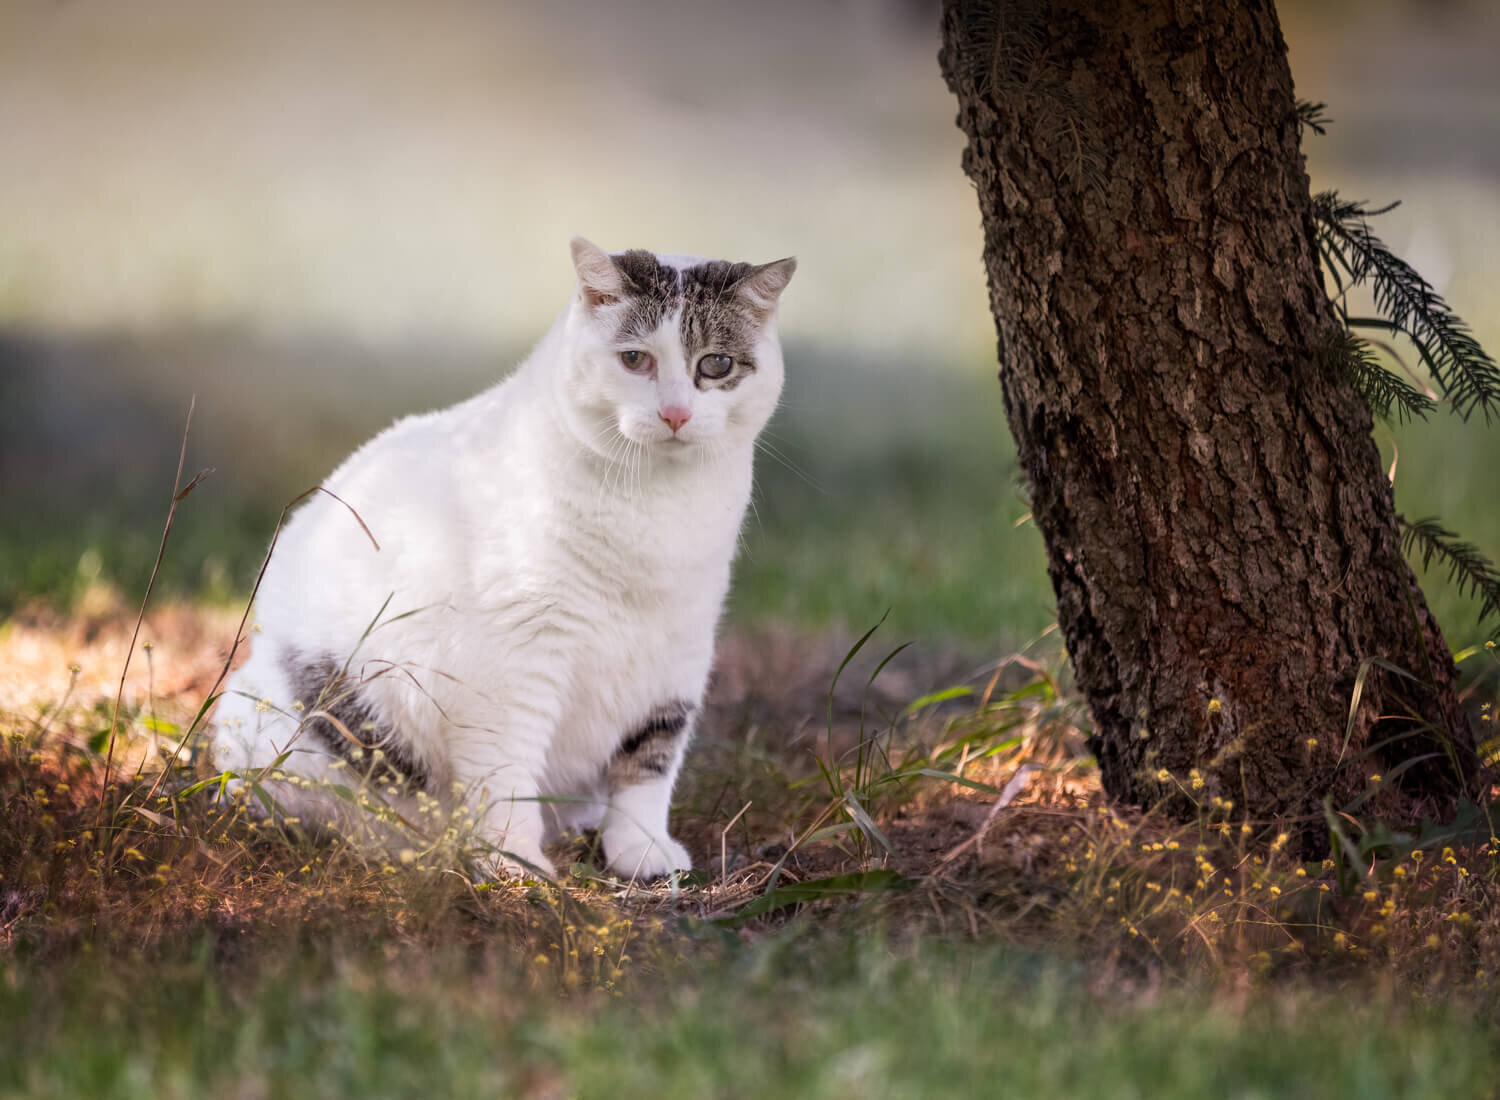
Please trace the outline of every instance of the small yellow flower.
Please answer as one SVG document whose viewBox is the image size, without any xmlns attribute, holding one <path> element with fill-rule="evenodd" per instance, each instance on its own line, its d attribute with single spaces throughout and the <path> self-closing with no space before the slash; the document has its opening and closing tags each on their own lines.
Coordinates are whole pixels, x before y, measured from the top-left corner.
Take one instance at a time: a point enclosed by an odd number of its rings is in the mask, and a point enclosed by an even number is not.
<svg viewBox="0 0 1500 1100">
<path fill-rule="evenodd" d="M 1318 739 L 1315 737 L 1306 738 L 1305 744 L 1308 749 L 1316 748 L 1318 744 Z"/>
<path fill-rule="evenodd" d="M 1378 773 L 1370 774 L 1369 781 L 1373 784 L 1377 784 L 1381 782 L 1382 776 Z"/>
<path fill-rule="evenodd" d="M 1160 768 L 1156 774 L 1156 779 L 1160 782 L 1165 783 L 1171 781 L 1171 773 L 1165 768 Z"/>
<path fill-rule="evenodd" d="M 1222 709 L 1222 704 L 1220 700 L 1216 698 L 1211 698 L 1208 705 L 1208 710 L 1210 714 L 1216 715 L 1220 713 Z"/>
</svg>

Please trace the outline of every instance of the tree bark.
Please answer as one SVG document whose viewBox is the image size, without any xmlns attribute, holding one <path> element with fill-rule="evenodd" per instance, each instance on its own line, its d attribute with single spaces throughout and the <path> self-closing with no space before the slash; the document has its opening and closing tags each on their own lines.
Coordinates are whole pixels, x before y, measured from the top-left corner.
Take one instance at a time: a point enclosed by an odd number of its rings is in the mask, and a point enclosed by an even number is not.
<svg viewBox="0 0 1500 1100">
<path fill-rule="evenodd" d="M 1061 629 L 1095 724 L 1092 742 L 1108 794 L 1189 814 L 1233 800 L 1236 814 L 1303 823 L 1304 836 L 1318 833 L 1326 795 L 1336 810 L 1371 792 L 1362 811 L 1398 821 L 1451 812 L 1476 775 L 1472 735 L 1456 694 L 1456 667 L 1400 549 L 1391 490 L 1371 435 L 1371 413 L 1325 353 L 1339 324 L 1323 288 L 1285 44 L 1270 0 L 944 0 L 942 66 L 969 142 L 962 163 L 978 192 L 1007 416 L 1031 489 L 1034 520 L 1046 543 Z"/>
</svg>

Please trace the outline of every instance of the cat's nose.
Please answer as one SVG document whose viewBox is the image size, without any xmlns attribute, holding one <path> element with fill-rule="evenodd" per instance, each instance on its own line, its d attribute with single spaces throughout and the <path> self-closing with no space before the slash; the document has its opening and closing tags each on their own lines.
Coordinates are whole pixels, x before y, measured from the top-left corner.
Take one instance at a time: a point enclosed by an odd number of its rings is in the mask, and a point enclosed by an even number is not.
<svg viewBox="0 0 1500 1100">
<path fill-rule="evenodd" d="M 685 407 L 677 405 L 669 405 L 659 409 L 659 417 L 669 425 L 674 434 L 691 419 L 691 412 Z"/>
</svg>

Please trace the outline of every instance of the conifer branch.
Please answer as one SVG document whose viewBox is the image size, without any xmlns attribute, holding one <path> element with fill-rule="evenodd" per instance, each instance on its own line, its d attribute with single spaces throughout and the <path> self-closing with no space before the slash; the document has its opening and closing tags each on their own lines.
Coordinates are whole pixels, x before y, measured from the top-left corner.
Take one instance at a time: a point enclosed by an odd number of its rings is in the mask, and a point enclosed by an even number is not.
<svg viewBox="0 0 1500 1100">
<path fill-rule="evenodd" d="M 1420 548 L 1422 570 L 1426 570 L 1434 557 L 1446 563 L 1450 580 L 1457 584 L 1460 595 L 1480 598 L 1479 622 L 1500 615 L 1500 570 L 1473 545 L 1459 540 L 1455 534 L 1442 527 L 1433 516 L 1411 522 L 1398 515 L 1398 521 L 1404 529 L 1402 539 L 1403 551 L 1410 556 Z M 1500 637 L 1500 624 L 1491 633 L 1491 638 Z"/>
<path fill-rule="evenodd" d="M 1325 113 L 1327 104 L 1321 102 L 1313 103 L 1307 100 L 1298 99 L 1295 108 L 1300 140 L 1304 129 L 1310 129 L 1319 136 L 1324 135 L 1327 127 L 1332 121 Z"/>
<path fill-rule="evenodd" d="M 1467 326 L 1425 280 L 1370 232 L 1367 219 L 1393 208 L 1367 209 L 1363 203 L 1342 201 L 1335 192 L 1323 192 L 1314 199 L 1320 246 L 1338 282 L 1337 267 L 1342 267 L 1352 284 L 1372 281 L 1376 306 L 1389 326 L 1409 337 L 1455 411 L 1466 420 L 1476 406 L 1484 412 L 1486 423 L 1500 411 L 1500 368 L 1481 348 Z"/>
<path fill-rule="evenodd" d="M 1404 422 L 1410 415 L 1425 419 L 1436 405 L 1427 395 L 1381 364 L 1370 345 L 1343 328 L 1332 335 L 1328 343 L 1316 351 L 1325 367 L 1341 370 L 1348 377 L 1373 414 L 1389 422 L 1393 411 L 1398 422 Z"/>
</svg>

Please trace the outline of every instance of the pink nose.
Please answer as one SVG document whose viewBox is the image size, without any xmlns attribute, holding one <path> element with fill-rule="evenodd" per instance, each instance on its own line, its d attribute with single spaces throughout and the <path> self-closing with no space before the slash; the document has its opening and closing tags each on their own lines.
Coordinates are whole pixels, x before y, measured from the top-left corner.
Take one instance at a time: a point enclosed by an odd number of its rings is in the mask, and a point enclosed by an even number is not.
<svg viewBox="0 0 1500 1100">
<path fill-rule="evenodd" d="M 669 425 L 675 435 L 691 418 L 691 412 L 683 406 L 669 405 L 659 409 L 659 417 Z"/>
</svg>

